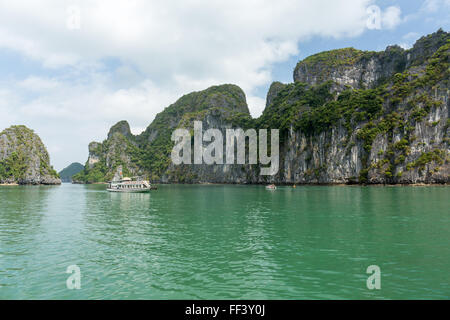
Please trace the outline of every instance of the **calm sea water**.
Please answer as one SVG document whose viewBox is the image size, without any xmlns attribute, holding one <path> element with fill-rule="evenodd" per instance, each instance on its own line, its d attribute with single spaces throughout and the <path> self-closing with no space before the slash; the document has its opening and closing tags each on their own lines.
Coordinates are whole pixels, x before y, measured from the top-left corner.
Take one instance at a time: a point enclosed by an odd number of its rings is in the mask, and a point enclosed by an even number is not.
<svg viewBox="0 0 450 320">
<path fill-rule="evenodd" d="M 64 185 L 57 187 L 0 187 L 0 299 L 253 299 L 377 299 L 381 298 L 404 299 L 450 299 L 450 187 L 341 187 L 308 186 L 293 188 L 281 187 L 274 191 L 265 190 L 264 186 L 196 185 L 163 185 L 150 194 L 118 194 L 106 192 L 103 185 Z M 68 265 L 78 265 L 81 270 L 81 290 L 69 290 L 66 286 Z M 368 265 L 378 265 L 381 270 L 381 290 L 367 290 Z"/>
</svg>

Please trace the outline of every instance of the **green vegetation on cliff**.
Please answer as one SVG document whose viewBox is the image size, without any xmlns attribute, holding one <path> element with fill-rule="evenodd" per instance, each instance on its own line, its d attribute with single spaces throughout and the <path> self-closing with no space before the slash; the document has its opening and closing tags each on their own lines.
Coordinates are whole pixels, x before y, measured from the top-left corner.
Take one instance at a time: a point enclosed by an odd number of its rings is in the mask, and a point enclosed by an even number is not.
<svg viewBox="0 0 450 320">
<path fill-rule="evenodd" d="M 345 126 L 351 131 L 351 124 L 352 120 L 358 122 L 368 119 L 372 119 L 381 112 L 382 106 L 384 89 L 382 88 L 363 90 L 347 90 L 343 92 L 335 99 L 336 95 L 330 91 L 332 83 L 329 81 L 322 84 L 311 87 L 304 83 L 298 82 L 290 84 L 280 92 L 274 100 L 272 107 L 266 110 L 257 122 L 260 127 L 275 128 L 285 131 L 290 128 L 299 129 L 308 135 L 318 134 L 331 128 L 332 126 L 337 125 L 339 120 L 344 119 L 346 120 Z"/>
<path fill-rule="evenodd" d="M 447 163 L 446 147 L 449 140 L 447 136 L 448 118 L 428 120 L 429 125 L 445 131 L 442 145 L 431 144 L 419 155 L 411 155 L 418 127 L 424 124 L 431 113 L 442 107 L 449 87 L 449 64 L 450 38 L 448 33 L 440 30 L 431 36 L 422 38 L 409 51 L 392 45 L 382 52 L 368 52 L 347 48 L 323 52 L 309 57 L 298 63 L 294 73 L 294 83 L 286 84 L 274 82 L 268 92 L 265 111 L 257 120 L 250 116 L 242 89 L 233 85 L 215 86 L 202 91 L 187 94 L 158 114 L 148 128 L 140 135 L 134 136 L 130 133 L 128 123 L 122 121 L 112 127 L 107 140 L 90 149 L 90 158 L 83 171 L 75 177 L 84 182 L 98 182 L 110 179 L 118 166 L 122 165 L 126 174 L 143 174 L 156 181 L 162 180 L 170 165 L 170 153 L 174 144 L 170 138 L 174 129 L 182 127 L 192 130 L 193 120 L 199 120 L 211 127 L 239 127 L 244 129 L 279 128 L 282 147 L 294 132 L 302 135 L 307 140 L 303 147 L 305 166 L 300 167 L 306 179 L 318 179 L 328 170 L 328 163 L 319 163 L 331 146 L 331 136 L 336 132 L 344 133 L 339 141 L 333 141 L 335 149 L 343 149 L 344 162 L 358 161 L 359 172 L 348 180 L 366 183 L 378 172 L 379 181 L 391 183 L 397 181 L 411 168 L 422 168 L 429 163 L 440 165 Z M 195 174 L 191 172 L 178 172 L 178 181 L 192 181 Z M 321 150 L 317 150 L 318 140 L 327 140 Z M 251 174 L 243 169 L 242 174 L 250 178 Z"/>
<path fill-rule="evenodd" d="M 123 166 L 123 174 L 126 176 L 132 176 L 139 173 L 132 168 L 136 168 L 141 162 L 142 156 L 141 151 L 137 146 L 133 135 L 126 136 L 119 132 L 110 131 L 109 138 L 102 143 L 91 143 L 89 146 L 89 151 L 91 156 L 95 156 L 97 160 L 93 164 L 86 163 L 83 170 L 73 176 L 72 179 L 75 182 L 93 183 L 111 181 L 118 166 Z"/>
<path fill-rule="evenodd" d="M 8 182 L 10 183 L 17 182 L 26 184 L 31 183 L 35 184 L 44 182 L 49 184 L 53 179 L 57 184 L 59 176 L 50 164 L 49 156 L 47 151 L 40 138 L 30 129 L 22 125 L 13 126 L 0 132 L 0 182 Z"/>
<path fill-rule="evenodd" d="M 170 163 L 170 153 L 173 147 L 173 143 L 171 140 L 171 135 L 174 129 L 179 127 L 184 128 L 191 128 L 194 120 L 201 120 L 208 115 L 222 115 L 225 117 L 232 117 L 237 114 L 249 114 L 244 92 L 238 86 L 230 84 L 224 84 L 226 85 L 214 86 L 199 92 L 195 92 L 185 95 L 156 116 L 154 121 L 150 125 L 137 139 L 141 148 L 132 152 L 132 156 L 136 158 L 139 166 L 149 173 L 151 179 L 159 179 L 165 171 Z"/>
<path fill-rule="evenodd" d="M 353 65 L 357 60 L 364 56 L 372 54 L 372 52 L 366 52 L 351 47 L 345 48 L 321 52 L 310 56 L 306 58 L 299 63 L 297 67 L 304 65 L 309 67 L 313 67 L 319 64 L 323 64 L 331 68 L 343 65 Z"/>
<path fill-rule="evenodd" d="M 25 172 L 27 168 L 26 158 L 22 150 L 18 151 L 20 152 L 13 151 L 9 157 L 5 159 L 0 161 L 0 181 L 4 181 L 10 179 L 16 180 L 24 178 Z"/>
<path fill-rule="evenodd" d="M 101 143 L 90 144 L 90 157 L 94 156 L 98 161 L 93 164 L 86 163 L 84 170 L 73 177 L 75 181 L 88 183 L 101 182 L 111 180 L 118 166 L 122 166 L 124 175 L 143 175 L 153 180 L 158 180 L 170 164 L 170 153 L 173 147 L 171 136 L 174 129 L 181 127 L 191 129 L 194 120 L 201 120 L 208 115 L 229 118 L 246 115 L 250 118 L 244 92 L 238 86 L 230 84 L 211 87 L 205 90 L 185 95 L 156 116 L 154 120 L 150 125 L 141 135 L 133 136 L 129 131 L 129 125 L 124 121 L 119 122 L 111 128 L 108 139 Z"/>
</svg>

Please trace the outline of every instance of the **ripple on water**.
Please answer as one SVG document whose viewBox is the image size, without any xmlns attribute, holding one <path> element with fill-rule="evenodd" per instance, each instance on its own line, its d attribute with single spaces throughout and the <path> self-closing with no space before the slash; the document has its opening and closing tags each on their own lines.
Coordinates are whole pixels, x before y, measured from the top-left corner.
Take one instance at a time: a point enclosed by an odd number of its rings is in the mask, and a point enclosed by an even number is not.
<svg viewBox="0 0 450 320">
<path fill-rule="evenodd" d="M 101 299 L 119 298 L 124 299 L 301 299 L 448 298 L 450 291 L 446 273 L 450 268 L 450 254 L 448 248 L 449 225 L 447 188 L 387 188 L 311 187 L 283 188 L 269 193 L 261 186 L 162 186 L 155 192 L 148 194 L 113 194 L 105 192 L 105 185 L 64 185 L 58 188 L 0 188 L 0 203 L 4 204 L 0 216 L 0 298 Z M 366 289 L 367 267 L 373 264 L 379 265 L 382 272 L 382 290 L 377 293 Z M 67 266 L 77 264 L 82 271 L 82 290 L 66 290 Z"/>
</svg>

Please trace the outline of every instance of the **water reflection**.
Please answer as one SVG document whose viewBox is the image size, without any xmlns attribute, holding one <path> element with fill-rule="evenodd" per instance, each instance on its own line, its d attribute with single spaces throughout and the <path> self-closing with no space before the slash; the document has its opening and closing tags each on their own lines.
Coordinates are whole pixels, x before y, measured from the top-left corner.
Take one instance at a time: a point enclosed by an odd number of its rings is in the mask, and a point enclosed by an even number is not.
<svg viewBox="0 0 450 320">
<path fill-rule="evenodd" d="M 21 292 L 26 284 L 23 277 L 23 273 L 27 272 L 29 281 L 36 280 L 36 271 L 39 260 L 35 260 L 35 254 L 40 246 L 42 237 L 45 232 L 45 217 L 49 203 L 48 200 L 57 187 L 44 186 L 0 186 L 0 298 L 5 294 L 11 292 Z"/>
<path fill-rule="evenodd" d="M 229 298 L 395 298 L 448 297 L 449 286 L 446 276 L 450 259 L 448 244 L 450 221 L 448 214 L 448 192 L 446 188 L 334 187 L 280 187 L 273 193 L 260 186 L 210 186 L 166 185 L 149 194 L 129 193 L 108 193 L 103 185 L 64 185 L 58 188 L 32 188 L 0 189 L 0 199 L 3 206 L 0 213 L 0 284 L 0 298 L 153 298 L 157 299 L 198 298 L 218 299 Z M 384 279 L 382 292 L 370 292 L 365 288 L 366 269 L 369 264 L 380 265 Z M 70 263 L 81 267 L 83 290 L 73 291 L 65 289 L 65 270 Z"/>
</svg>

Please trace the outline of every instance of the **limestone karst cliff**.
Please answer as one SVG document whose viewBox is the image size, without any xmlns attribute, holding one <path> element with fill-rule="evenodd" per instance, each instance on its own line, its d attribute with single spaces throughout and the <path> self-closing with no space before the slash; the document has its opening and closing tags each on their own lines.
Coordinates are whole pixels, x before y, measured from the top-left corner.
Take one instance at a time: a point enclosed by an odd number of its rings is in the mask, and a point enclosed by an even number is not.
<svg viewBox="0 0 450 320">
<path fill-rule="evenodd" d="M 419 39 L 410 50 L 405 50 L 396 45 L 388 46 L 385 51 L 378 52 L 370 51 L 363 51 L 352 48 L 346 48 L 322 52 L 308 57 L 298 63 L 294 71 L 293 77 L 295 82 L 303 82 L 313 85 L 322 83 L 331 80 L 335 89 L 343 90 L 349 87 L 355 89 L 362 89 L 373 88 L 386 82 L 396 73 L 401 73 L 408 69 L 415 72 L 423 68 L 427 61 L 441 46 L 445 45 L 449 34 L 440 29 L 435 33 Z"/>
<path fill-rule="evenodd" d="M 24 126 L 13 126 L 0 132 L 0 183 L 10 184 L 14 183 L 21 184 L 45 184 L 49 185 L 58 184 L 62 184 L 57 173 L 50 164 L 49 154 L 41 140 L 32 130 Z"/>
<path fill-rule="evenodd" d="M 124 173 L 148 176 L 153 182 L 171 182 L 264 183 L 270 181 L 278 183 L 359 183 L 367 184 L 394 183 L 448 183 L 450 179 L 449 154 L 449 62 L 450 34 L 440 30 L 418 40 L 412 49 L 406 50 L 393 45 L 381 52 L 366 52 L 350 48 L 334 50 L 311 56 L 298 63 L 294 71 L 294 82 L 287 84 L 276 82 L 272 84 L 267 95 L 266 107 L 261 117 L 254 119 L 249 114 L 244 94 L 241 89 L 233 85 L 216 86 L 186 95 L 160 113 L 145 131 L 137 136 L 132 135 L 126 122 L 120 122 L 114 126 L 103 143 L 94 142 L 89 145 L 89 158 L 83 172 L 76 176 L 79 181 L 88 182 L 104 181 L 110 179 L 119 165 L 123 165 Z M 170 160 L 170 153 L 173 146 L 170 136 L 174 129 L 184 127 L 191 129 L 194 120 L 202 121 L 203 129 L 218 128 L 225 134 L 226 128 L 280 128 L 280 169 L 274 177 L 259 175 L 260 165 L 174 165 Z"/>
</svg>

